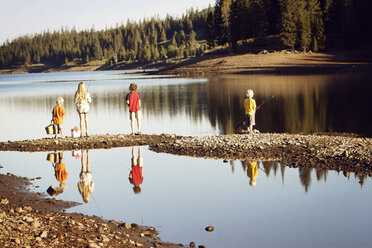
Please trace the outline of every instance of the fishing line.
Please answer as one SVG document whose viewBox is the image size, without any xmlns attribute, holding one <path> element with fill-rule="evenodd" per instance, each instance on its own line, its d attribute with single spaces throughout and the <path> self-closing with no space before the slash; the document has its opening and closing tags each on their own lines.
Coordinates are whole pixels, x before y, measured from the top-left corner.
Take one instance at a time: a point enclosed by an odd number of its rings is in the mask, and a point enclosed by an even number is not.
<svg viewBox="0 0 372 248">
<path fill-rule="evenodd" d="M 92 74 L 92 76 L 90 80 L 89 79 L 89 84 L 87 90 L 89 92 L 90 87 L 94 77 L 97 71 L 97 69 L 95 69 Z M 105 48 L 107 44 L 108 39 L 104 38 L 105 41 L 103 47 L 102 45 L 102 49 L 106 49 Z"/>
<path fill-rule="evenodd" d="M 93 194 L 92 197 L 97 208 L 99 213 L 100 213 L 100 216 L 103 217 L 102 211 L 100 209 L 94 196 Z"/>
<path fill-rule="evenodd" d="M 258 168 L 262 170 L 266 175 L 269 174 L 265 171 L 267 170 L 262 169 L 258 163 Z M 276 181 L 278 183 L 282 185 L 283 184 L 279 182 L 275 176 L 274 174 L 273 178 L 275 182 Z M 270 172 L 269 173 L 270 175 Z"/>
</svg>

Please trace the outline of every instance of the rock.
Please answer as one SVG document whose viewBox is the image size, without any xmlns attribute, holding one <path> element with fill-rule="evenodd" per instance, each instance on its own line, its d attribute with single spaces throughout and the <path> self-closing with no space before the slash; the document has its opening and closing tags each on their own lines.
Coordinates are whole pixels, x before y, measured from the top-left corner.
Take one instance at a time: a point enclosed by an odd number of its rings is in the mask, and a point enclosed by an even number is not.
<svg viewBox="0 0 372 248">
<path fill-rule="evenodd" d="M 22 219 L 28 223 L 30 223 L 34 221 L 35 220 L 31 217 L 25 217 Z"/>
<path fill-rule="evenodd" d="M 20 244 L 21 242 L 19 238 L 14 238 L 16 239 L 11 239 L 11 241 L 17 244 Z"/>
<path fill-rule="evenodd" d="M 119 227 L 123 227 L 127 229 L 131 229 L 132 227 L 130 223 L 125 222 L 120 224 L 119 223 Z"/>
<path fill-rule="evenodd" d="M 109 242 L 110 241 L 108 237 L 105 235 L 101 235 L 102 242 L 105 243 Z"/>
<path fill-rule="evenodd" d="M 93 242 L 89 242 L 88 247 L 91 248 L 99 248 L 101 247 L 97 244 Z"/>
<path fill-rule="evenodd" d="M 39 221 L 36 220 L 32 222 L 32 227 L 36 229 L 40 227 L 41 225 Z"/>
<path fill-rule="evenodd" d="M 209 232 L 213 232 L 214 231 L 214 227 L 213 226 L 209 226 L 204 229 Z"/>
<path fill-rule="evenodd" d="M 47 231 L 43 231 L 40 235 L 40 238 L 47 238 L 48 234 L 48 232 Z"/>
<path fill-rule="evenodd" d="M 196 246 L 195 242 L 190 242 L 189 246 L 192 247 L 196 247 Z"/>
<path fill-rule="evenodd" d="M 24 212 L 24 210 L 20 207 L 19 207 L 15 209 L 15 212 L 20 213 Z"/>
<path fill-rule="evenodd" d="M 138 224 L 134 223 L 132 223 L 131 226 L 131 228 L 136 229 L 141 229 L 141 228 Z"/>
<path fill-rule="evenodd" d="M 3 198 L 2 200 L 1 198 L 1 204 L 3 205 L 7 205 L 9 202 L 7 198 Z"/>
</svg>

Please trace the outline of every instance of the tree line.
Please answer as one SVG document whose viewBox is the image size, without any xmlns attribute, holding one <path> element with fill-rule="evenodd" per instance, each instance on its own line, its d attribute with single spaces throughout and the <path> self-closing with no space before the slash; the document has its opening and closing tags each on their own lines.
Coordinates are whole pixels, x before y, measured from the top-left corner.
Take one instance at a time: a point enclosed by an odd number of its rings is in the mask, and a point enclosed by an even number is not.
<svg viewBox="0 0 372 248">
<path fill-rule="evenodd" d="M 53 32 L 47 31 L 39 34 L 22 36 L 10 42 L 5 42 L 0 48 L 0 68 L 8 68 L 13 66 L 43 63 L 58 66 L 62 65 L 77 59 L 84 63 L 91 61 L 102 60 L 112 65 L 121 62 L 133 62 L 138 61 L 144 63 L 154 62 L 179 57 L 185 58 L 202 54 L 208 45 L 196 41 L 199 40 L 205 40 L 205 36 L 204 32 L 208 9 L 200 11 L 189 9 L 186 14 L 179 18 L 176 18 L 168 15 L 165 19 L 154 18 L 142 20 L 138 22 L 131 22 L 109 29 L 97 31 L 93 28 L 79 32 L 74 29 L 69 30 L 65 28 Z"/>
<path fill-rule="evenodd" d="M 372 42 L 372 33 L 371 29 L 372 19 L 368 16 L 372 9 L 372 1 L 368 0 L 217 0 L 214 9 L 214 13 L 210 13 L 207 19 L 208 31 L 208 40 L 210 46 L 229 44 L 233 49 L 240 41 L 252 38 L 266 45 L 265 38 L 272 36 L 276 36 L 280 38 L 281 45 L 290 48 L 305 51 L 311 50 L 316 51 L 327 49 L 360 49 L 367 44 Z"/>
<path fill-rule="evenodd" d="M 185 58 L 202 55 L 208 49 L 227 44 L 229 48 L 234 49 L 248 40 L 269 48 L 273 45 L 269 38 L 274 37 L 279 39 L 280 46 L 305 51 L 320 51 L 328 49 L 358 49 L 364 47 L 372 42 L 371 19 L 369 13 L 371 9 L 371 0 L 216 0 L 215 6 L 200 10 L 189 9 L 182 17 L 176 17 L 168 16 L 162 20 L 158 18 L 145 19 L 138 22 L 130 22 L 105 30 L 97 31 L 93 28 L 89 30 L 77 31 L 73 28 L 70 30 L 63 28 L 57 31 L 46 31 L 39 34 L 22 36 L 11 41 L 7 41 L 0 46 L 0 68 L 9 68 L 13 66 L 43 63 L 55 66 L 59 66 L 78 59 L 83 63 L 87 63 L 91 61 L 102 60 L 111 65 L 123 62 L 128 63 L 135 62 L 148 63 L 168 60 L 174 58 Z"/>
</svg>

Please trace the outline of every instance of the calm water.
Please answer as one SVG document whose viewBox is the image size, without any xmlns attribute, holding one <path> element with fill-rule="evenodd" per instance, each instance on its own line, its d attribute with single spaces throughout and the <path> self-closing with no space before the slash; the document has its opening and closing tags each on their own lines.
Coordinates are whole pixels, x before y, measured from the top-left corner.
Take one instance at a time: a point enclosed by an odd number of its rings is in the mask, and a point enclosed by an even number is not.
<svg viewBox="0 0 372 248">
<path fill-rule="evenodd" d="M 244 113 L 243 104 L 245 91 L 249 88 L 254 90 L 257 104 L 266 101 L 256 115 L 256 128 L 263 132 L 288 132 L 293 133 L 332 132 L 352 132 L 372 137 L 371 121 L 372 117 L 372 110 L 369 96 L 372 91 L 371 75 L 361 75 L 357 74 L 345 75 L 289 76 L 241 76 L 213 79 L 192 79 L 161 77 L 152 77 L 114 72 L 77 72 L 73 73 L 59 73 L 16 75 L 0 75 L 0 94 L 1 126 L 3 130 L 0 135 L 2 141 L 45 137 L 44 128 L 50 121 L 52 109 L 58 96 L 65 98 L 65 105 L 67 113 L 65 117 L 65 133 L 78 124 L 78 116 L 73 103 L 73 97 L 79 81 L 86 81 L 93 98 L 90 116 L 89 114 L 91 133 L 130 133 L 128 107 L 123 103 L 131 81 L 138 84 L 143 107 L 143 132 L 148 133 L 175 133 L 181 135 L 204 135 L 234 133 L 235 127 L 243 118 Z"/>
<path fill-rule="evenodd" d="M 352 174 L 348 179 L 341 173 L 325 171 L 291 169 L 276 162 L 258 162 L 259 168 L 255 187 L 250 186 L 247 170 L 249 163 L 238 161 L 225 163 L 221 160 L 208 160 L 154 153 L 141 146 L 141 154 L 143 162 L 143 182 L 140 186 L 142 192 L 136 195 L 128 178 L 131 169 L 132 147 L 106 150 L 89 150 L 90 164 L 95 187 L 88 203 L 84 203 L 77 185 L 82 166 L 81 160 L 72 156 L 72 152 L 64 152 L 67 175 L 67 188 L 55 198 L 83 203 L 67 212 L 80 212 L 112 219 L 154 226 L 161 232 L 160 236 L 163 240 L 179 242 L 187 244 L 191 241 L 211 247 L 370 247 L 372 217 L 370 210 L 372 199 L 372 183 L 370 178 L 359 178 Z M 1 173 L 8 172 L 33 178 L 41 176 L 42 180 L 36 180 L 34 190 L 45 193 L 50 185 L 59 186 L 52 163 L 47 160 L 47 153 L 32 153 L 0 152 L 0 160 L 4 168 L 0 169 Z M 211 233 L 206 232 L 204 228 L 212 224 L 216 230 Z M 138 157 L 138 147 L 135 147 L 135 156 Z"/>
<path fill-rule="evenodd" d="M 106 150 L 90 150 L 89 155 L 92 175 L 95 186 L 88 203 L 84 202 L 77 185 L 82 166 L 81 159 L 73 157 L 72 151 L 64 153 L 67 174 L 66 189 L 55 198 L 83 203 L 67 211 L 78 212 L 157 227 L 163 240 L 187 244 L 191 241 L 211 247 L 370 247 L 372 217 L 370 210 L 372 199 L 371 179 L 358 177 L 352 174 L 348 177 L 336 172 L 305 169 L 292 169 L 277 162 L 208 160 L 154 153 L 146 147 L 140 147 L 143 160 L 143 182 L 140 186 L 142 192 L 136 195 L 128 178 L 131 169 L 132 147 Z M 0 75 L 1 141 L 46 137 L 44 127 L 49 123 L 52 109 L 58 96 L 64 97 L 67 114 L 65 118 L 65 133 L 79 122 L 72 100 L 79 81 L 86 81 L 94 101 L 90 115 L 91 133 L 130 133 L 129 116 L 124 100 L 130 82 L 138 83 L 143 105 L 143 133 L 174 133 L 182 135 L 208 135 L 235 132 L 234 127 L 242 120 L 244 91 L 248 88 L 253 88 L 257 102 L 267 101 L 257 115 L 257 128 L 264 132 L 356 132 L 372 137 L 370 125 L 371 105 L 368 100 L 371 89 L 368 75 L 276 76 L 243 76 L 209 79 L 188 79 L 127 74 L 120 72 L 81 72 L 20 75 Z M 10 173 L 31 178 L 42 176 L 31 189 L 38 192 L 45 192 L 50 185 L 60 186 L 55 176 L 53 164 L 47 160 L 47 153 L 0 152 L 1 173 Z M 249 168 L 251 162 L 257 162 L 259 167 L 255 187 L 250 186 Z M 216 230 L 209 234 L 203 228 L 212 224 Z M 134 148 L 137 158 L 139 147 Z"/>
</svg>

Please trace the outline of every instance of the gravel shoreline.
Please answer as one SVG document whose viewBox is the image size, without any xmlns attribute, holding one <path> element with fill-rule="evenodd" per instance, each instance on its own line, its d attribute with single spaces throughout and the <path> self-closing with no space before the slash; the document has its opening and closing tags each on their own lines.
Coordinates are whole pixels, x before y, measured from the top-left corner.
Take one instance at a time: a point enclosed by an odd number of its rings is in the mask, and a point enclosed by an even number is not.
<svg viewBox="0 0 372 248">
<path fill-rule="evenodd" d="M 146 248 L 153 247 L 180 247 L 184 245 L 165 242 L 161 241 L 155 228 L 143 226 L 134 223 L 118 222 L 111 220 L 105 220 L 96 216 L 89 216 L 75 213 L 69 214 L 60 211 L 80 203 L 67 202 L 53 198 L 47 198 L 39 193 L 33 193 L 28 191 L 31 182 L 38 179 L 21 178 L 8 173 L 7 175 L 0 174 L 0 247 L 20 247 L 24 248 L 33 247 L 112 247 L 142 247 Z"/>
</svg>

